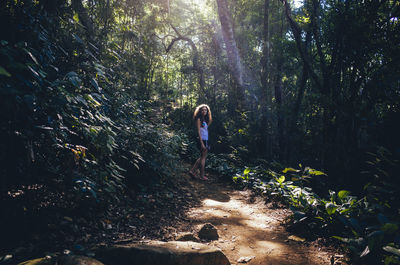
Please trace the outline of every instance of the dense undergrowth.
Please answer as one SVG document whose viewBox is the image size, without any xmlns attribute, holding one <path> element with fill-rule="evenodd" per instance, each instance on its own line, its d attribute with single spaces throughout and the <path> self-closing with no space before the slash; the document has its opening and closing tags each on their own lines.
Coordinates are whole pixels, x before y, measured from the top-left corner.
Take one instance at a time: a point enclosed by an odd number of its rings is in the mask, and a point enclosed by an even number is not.
<svg viewBox="0 0 400 265">
<path fill-rule="evenodd" d="M 118 40 L 96 39 L 85 37 L 85 29 L 72 10 L 66 6 L 56 14 L 50 14 L 32 2 L 16 4 L 3 12 L 10 18 L 10 26 L 19 29 L 10 40 L 2 39 L 0 45 L 1 70 L 0 75 L 0 92 L 1 96 L 0 113 L 1 142 L 0 155 L 2 163 L 1 172 L 2 192 L 17 185 L 41 182 L 49 182 L 68 186 L 82 195 L 91 197 L 97 200 L 108 194 L 115 198 L 124 186 L 149 176 L 156 177 L 168 176 L 172 171 L 177 169 L 179 154 L 185 151 L 185 136 L 171 133 L 158 117 L 156 112 L 161 109 L 157 102 L 139 99 L 140 92 L 137 87 L 142 70 L 138 62 L 147 58 L 138 51 L 127 51 L 122 49 Z M 131 56 L 135 57 L 136 64 L 132 64 Z M 11 18 L 19 18 L 18 22 Z"/>
<path fill-rule="evenodd" d="M 400 264 L 399 199 L 399 189 L 395 184 L 395 177 L 398 170 L 398 162 L 386 149 L 382 148 L 375 153 L 370 153 L 366 168 L 362 173 L 368 181 L 363 187 L 363 191 L 358 194 L 353 194 L 348 190 L 330 190 L 331 185 L 325 173 L 302 165 L 297 168 L 285 168 L 277 162 L 269 163 L 265 161 L 257 166 L 249 167 L 241 170 L 238 166 L 243 165 L 243 161 L 239 161 L 233 154 L 211 156 L 209 167 L 223 175 L 232 176 L 237 186 L 251 188 L 257 193 L 264 196 L 270 201 L 280 201 L 286 204 L 293 212 L 290 228 L 303 237 L 313 240 L 319 237 L 330 237 L 345 243 L 344 245 L 350 250 L 352 261 L 357 264 Z"/>
<path fill-rule="evenodd" d="M 158 102 L 143 98 L 143 92 L 138 88 L 145 71 L 146 53 L 142 50 L 128 50 L 121 48 L 121 39 L 105 37 L 99 29 L 97 35 L 88 36 L 86 28 L 76 12 L 69 6 L 60 2 L 58 8 L 51 13 L 42 2 L 27 1 L 7 2 L 2 3 L 2 19 L 7 19 L 7 27 L 1 31 L 13 31 L 11 36 L 2 35 L 0 41 L 0 204 L 2 211 L 7 213 L 1 221 L 1 248 L 12 248 L 21 238 L 30 238 L 28 233 L 34 233 L 35 219 L 44 221 L 37 216 L 50 207 L 56 212 L 65 212 L 90 219 L 109 209 L 112 204 L 125 204 L 146 186 L 163 183 L 181 170 L 180 155 L 186 152 L 186 135 L 171 132 L 162 120 L 162 107 Z M 46 222 L 57 222 L 50 217 Z"/>
</svg>

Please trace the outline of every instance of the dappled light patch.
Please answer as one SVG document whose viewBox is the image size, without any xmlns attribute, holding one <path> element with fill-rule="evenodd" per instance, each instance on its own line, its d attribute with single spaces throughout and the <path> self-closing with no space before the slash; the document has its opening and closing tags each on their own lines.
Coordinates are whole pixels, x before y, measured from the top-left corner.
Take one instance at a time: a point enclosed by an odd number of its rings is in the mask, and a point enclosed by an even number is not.
<svg viewBox="0 0 400 265">
<path fill-rule="evenodd" d="M 205 223 L 211 223 L 218 229 L 219 239 L 209 243 L 222 250 L 233 264 L 242 258 L 244 262 L 246 257 L 253 257 L 249 260 L 249 264 L 264 264 L 272 261 L 276 264 L 328 264 L 333 253 L 321 249 L 321 245 L 317 248 L 310 245 L 305 245 L 301 241 L 289 240 L 295 236 L 287 233 L 281 223 L 290 216 L 290 211 L 283 209 L 275 209 L 266 207 L 265 201 L 259 198 L 254 198 L 249 191 L 228 191 L 217 182 L 212 182 L 212 185 L 200 183 L 196 183 L 203 199 L 200 205 L 192 208 L 187 212 L 187 216 L 194 225 L 194 229 L 199 229 Z M 229 193 L 230 201 L 223 202 L 212 199 L 217 193 Z M 203 187 L 209 187 L 204 190 Z"/>
</svg>

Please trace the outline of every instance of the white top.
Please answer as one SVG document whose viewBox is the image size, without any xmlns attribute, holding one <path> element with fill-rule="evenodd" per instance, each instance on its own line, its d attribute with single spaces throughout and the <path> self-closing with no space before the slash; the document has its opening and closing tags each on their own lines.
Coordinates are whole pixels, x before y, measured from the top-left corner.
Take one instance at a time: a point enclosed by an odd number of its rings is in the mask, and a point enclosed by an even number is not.
<svg viewBox="0 0 400 265">
<path fill-rule="evenodd" d="M 200 130 L 200 135 L 203 141 L 204 140 L 208 140 L 208 125 L 204 120 L 202 123 L 201 121 Z"/>
</svg>

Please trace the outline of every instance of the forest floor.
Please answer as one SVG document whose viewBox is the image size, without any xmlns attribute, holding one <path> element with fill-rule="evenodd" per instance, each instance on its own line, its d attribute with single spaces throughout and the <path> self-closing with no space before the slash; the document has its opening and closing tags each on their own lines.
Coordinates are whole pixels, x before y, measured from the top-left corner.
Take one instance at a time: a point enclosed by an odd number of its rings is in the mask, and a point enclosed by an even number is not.
<svg viewBox="0 0 400 265">
<path fill-rule="evenodd" d="M 253 265 L 288 264 L 347 264 L 343 254 L 338 245 L 331 244 L 323 238 L 313 237 L 313 241 L 307 240 L 287 231 L 290 212 L 286 207 L 275 201 L 269 202 L 248 190 L 236 190 L 231 180 L 210 174 L 209 180 L 205 181 L 190 178 L 189 174 L 182 174 L 161 184 L 148 185 L 140 191 L 132 191 L 127 200 L 116 204 L 108 204 L 106 210 L 101 211 L 94 209 L 88 211 L 85 206 L 77 207 L 70 203 L 66 194 L 54 192 L 47 186 L 22 187 L 18 192 L 9 192 L 10 196 L 2 199 L 2 212 L 8 212 L 9 218 L 1 219 L 0 226 L 3 236 L 0 241 L 0 264 L 15 264 L 22 261 L 47 255 L 55 256 L 67 253 L 86 255 L 91 255 L 93 247 L 122 244 L 146 240 L 157 240 L 168 241 L 175 240 L 181 233 L 188 232 L 196 234 L 202 225 L 209 222 L 218 229 L 219 240 L 202 242 L 218 248 L 227 256 L 232 265 L 239 264 L 239 258 L 249 259 L 247 264 Z M 4 257 L 10 257 L 6 262 Z"/>
<path fill-rule="evenodd" d="M 210 174 L 208 181 L 194 180 L 187 180 L 192 191 L 201 201 L 201 205 L 195 205 L 187 211 L 187 222 L 181 222 L 177 232 L 189 231 L 194 232 L 198 231 L 203 224 L 210 223 L 217 228 L 219 236 L 218 240 L 207 243 L 220 249 L 227 257 L 232 265 L 239 264 L 240 260 L 249 260 L 247 264 L 255 265 L 296 264 L 347 264 L 342 253 L 335 247 L 327 245 L 324 239 L 318 239 L 311 242 L 288 232 L 284 226 L 290 215 L 290 210 L 274 202 L 266 202 L 263 198 L 256 196 L 249 190 L 235 190 L 231 183 Z"/>
</svg>

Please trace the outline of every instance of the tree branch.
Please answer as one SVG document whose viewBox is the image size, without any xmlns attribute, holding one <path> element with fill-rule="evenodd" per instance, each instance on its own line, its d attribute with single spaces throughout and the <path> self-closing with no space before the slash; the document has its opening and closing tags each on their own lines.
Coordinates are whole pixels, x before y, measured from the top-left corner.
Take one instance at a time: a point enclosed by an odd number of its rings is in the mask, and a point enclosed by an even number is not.
<svg viewBox="0 0 400 265">
<path fill-rule="evenodd" d="M 171 42 L 166 49 L 167 54 L 168 53 L 176 42 L 181 40 L 185 41 L 190 45 L 193 52 L 193 58 L 192 60 L 193 68 L 199 75 L 199 83 L 201 90 L 204 90 L 205 81 L 204 80 L 203 70 L 199 63 L 198 59 L 199 57 L 197 48 L 193 41 L 189 38 L 185 36 L 181 35 L 177 28 L 170 23 L 170 25 L 178 37 L 174 38 Z"/>
<path fill-rule="evenodd" d="M 290 25 L 295 38 L 296 44 L 302 60 L 305 67 L 310 75 L 312 79 L 316 84 L 319 89 L 322 90 L 323 88 L 321 84 L 321 82 L 317 75 L 312 68 L 312 65 L 310 61 L 309 56 L 307 52 L 303 47 L 301 37 L 301 29 L 293 19 L 291 16 L 291 9 L 289 3 L 285 0 L 281 0 L 284 5 L 285 9 L 285 13 Z"/>
</svg>

